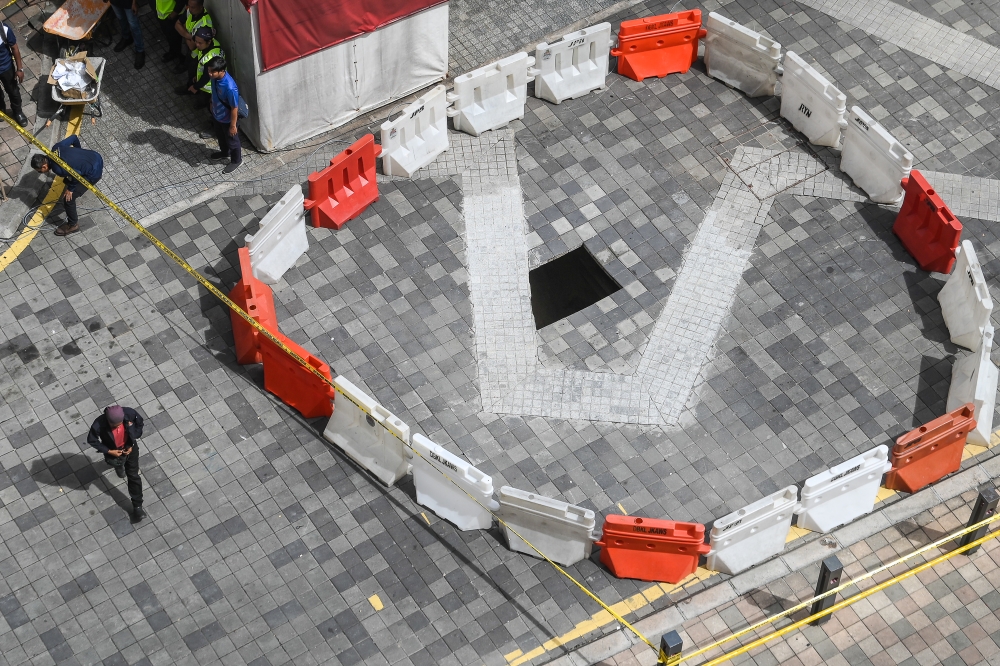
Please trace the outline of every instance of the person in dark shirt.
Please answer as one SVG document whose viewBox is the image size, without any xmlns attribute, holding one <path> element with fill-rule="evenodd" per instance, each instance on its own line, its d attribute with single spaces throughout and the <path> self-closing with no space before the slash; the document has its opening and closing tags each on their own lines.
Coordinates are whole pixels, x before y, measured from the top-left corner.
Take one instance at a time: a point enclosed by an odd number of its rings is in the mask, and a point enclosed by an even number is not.
<svg viewBox="0 0 1000 666">
<path fill-rule="evenodd" d="M 0 24 L 0 41 L 4 42 L 0 48 L 0 82 L 10 101 L 11 115 L 17 123 L 23 127 L 27 125 L 28 121 L 22 110 L 22 102 L 19 85 L 24 79 L 23 65 L 21 55 L 15 34 L 9 25 L 5 22 Z M 2 106 L 2 97 L 0 97 L 0 106 Z M 2 109 L 6 114 L 6 107 Z"/>
<path fill-rule="evenodd" d="M 242 163 L 242 154 L 238 126 L 239 91 L 236 82 L 227 71 L 227 64 L 224 57 L 216 56 L 207 63 L 206 68 L 212 80 L 212 90 L 211 109 L 220 151 L 210 154 L 211 159 L 230 159 L 230 164 L 223 169 L 223 174 L 228 174 L 236 170 Z"/>
<path fill-rule="evenodd" d="M 76 199 L 86 190 L 84 185 L 74 178 L 63 168 L 45 155 L 37 154 L 32 157 L 31 165 L 34 170 L 42 174 L 51 172 L 64 178 L 66 190 L 63 196 L 67 217 L 67 222 L 56 229 L 55 235 L 64 236 L 79 230 Z M 78 135 L 73 135 L 53 145 L 51 149 L 68 165 L 91 184 L 96 184 L 103 176 L 103 157 L 95 151 L 82 149 Z"/>
<path fill-rule="evenodd" d="M 143 418 L 134 409 L 117 405 L 105 407 L 104 413 L 93 422 L 87 437 L 87 443 L 104 455 L 106 464 L 114 468 L 119 478 L 127 478 L 127 486 L 133 507 L 132 517 L 135 522 L 141 521 L 146 514 L 142 507 L 142 483 L 139 473 L 139 463 L 138 440 L 143 434 Z"/>
<path fill-rule="evenodd" d="M 145 63 L 144 43 L 138 16 L 138 0 L 104 0 L 104 2 L 110 2 L 119 24 L 122 37 L 114 48 L 114 52 L 121 52 L 131 44 L 134 44 L 135 54 L 134 69 L 141 69 Z"/>
</svg>

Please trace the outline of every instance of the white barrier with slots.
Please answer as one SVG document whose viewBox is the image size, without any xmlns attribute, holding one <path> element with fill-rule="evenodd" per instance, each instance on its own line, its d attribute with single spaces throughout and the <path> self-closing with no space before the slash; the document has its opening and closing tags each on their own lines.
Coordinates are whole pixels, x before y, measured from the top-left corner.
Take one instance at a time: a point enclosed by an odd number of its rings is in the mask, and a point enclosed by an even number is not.
<svg viewBox="0 0 1000 666">
<path fill-rule="evenodd" d="M 707 557 L 706 569 L 734 575 L 781 552 L 785 545 L 793 515 L 799 510 L 798 488 L 794 485 L 778 491 L 720 519 L 716 520 L 711 531 L 711 550 Z"/>
<path fill-rule="evenodd" d="M 781 48 L 780 44 L 715 12 L 710 12 L 705 25 L 706 32 L 704 62 L 708 75 L 744 92 L 751 97 L 774 95 L 780 69 Z"/>
<path fill-rule="evenodd" d="M 537 45 L 534 58 L 535 67 L 533 71 L 536 97 L 559 105 L 564 100 L 578 97 L 605 86 L 609 65 L 609 54 L 611 42 L 611 24 L 606 22 L 563 36 L 561 40 L 550 45 L 544 42 Z"/>
<path fill-rule="evenodd" d="M 978 350 L 959 359 L 953 364 L 952 377 L 945 409 L 949 412 L 967 403 L 974 403 L 974 417 L 977 424 L 975 429 L 969 432 L 967 442 L 983 446 L 989 446 L 994 418 L 998 381 L 1000 374 L 996 365 L 992 363 L 990 356 L 992 349 L 994 329 L 989 325 L 984 333 Z"/>
<path fill-rule="evenodd" d="M 857 186 L 866 192 L 871 200 L 876 203 L 891 204 L 900 202 L 905 194 L 900 180 L 909 176 L 913 160 L 912 154 L 884 128 L 859 107 L 855 106 L 851 110 L 851 114 L 844 138 L 841 163 L 841 170 L 850 177 Z"/>
<path fill-rule="evenodd" d="M 432 162 L 449 147 L 447 127 L 447 95 L 445 86 L 440 85 L 427 92 L 406 107 L 396 119 L 382 123 L 380 130 L 380 141 L 382 148 L 383 174 L 410 177 L 418 170 Z"/>
<path fill-rule="evenodd" d="M 447 94 L 447 102 L 454 104 L 447 112 L 453 119 L 455 129 L 476 136 L 486 131 L 503 127 L 513 120 L 523 118 L 527 93 L 527 84 L 533 78 L 529 72 L 536 61 L 526 53 L 521 52 L 459 76 L 455 79 L 452 92 Z"/>
<path fill-rule="evenodd" d="M 888 447 L 881 445 L 806 480 L 801 493 L 801 506 L 796 526 L 818 532 L 828 532 L 872 511 L 883 476 L 892 466 L 888 458 Z"/>
<path fill-rule="evenodd" d="M 846 96 L 824 77 L 794 52 L 787 51 L 784 58 L 783 67 L 780 115 L 785 118 L 814 145 L 834 147 L 839 146 L 842 130 L 847 127 L 846 112 Z"/>
<path fill-rule="evenodd" d="M 938 297 L 943 317 L 949 331 L 951 342 L 974 351 L 978 349 L 984 333 L 990 325 L 993 302 L 973 245 L 970 240 L 963 240 L 956 250 L 956 260 L 953 271 L 939 293 Z"/>
<path fill-rule="evenodd" d="M 334 414 L 330 417 L 323 436 L 341 449 L 385 484 L 391 486 L 410 471 L 408 446 L 410 435 L 410 427 L 341 375 L 334 379 L 335 390 Z"/>
<path fill-rule="evenodd" d="M 245 243 L 249 251 L 253 276 L 267 284 L 277 284 L 283 275 L 308 249 L 308 239 L 305 226 L 304 196 L 300 185 L 295 185 L 276 203 L 260 222 L 260 227 L 256 235 L 245 235 Z"/>
<path fill-rule="evenodd" d="M 592 552 L 595 515 L 593 511 L 572 504 L 505 486 L 499 492 L 499 516 L 508 526 L 503 528 L 510 550 L 538 557 L 537 553 L 525 544 L 511 529 L 515 530 L 554 562 L 567 566 L 588 558 Z"/>
<path fill-rule="evenodd" d="M 412 471 L 418 502 L 462 530 L 489 529 L 492 525 L 492 511 L 499 510 L 499 505 L 493 498 L 494 491 L 492 478 L 421 434 L 413 434 L 411 445 L 415 453 L 412 458 Z"/>
</svg>

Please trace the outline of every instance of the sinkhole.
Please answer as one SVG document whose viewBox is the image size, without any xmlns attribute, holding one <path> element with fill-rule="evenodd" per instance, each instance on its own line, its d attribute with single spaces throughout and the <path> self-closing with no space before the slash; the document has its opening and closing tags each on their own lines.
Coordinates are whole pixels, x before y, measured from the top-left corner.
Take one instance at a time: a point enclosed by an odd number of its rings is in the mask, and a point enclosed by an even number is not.
<svg viewBox="0 0 1000 666">
<path fill-rule="evenodd" d="M 529 272 L 532 311 L 537 330 L 575 313 L 595 303 L 621 289 L 621 285 L 609 275 L 584 246 L 573 250 L 534 269 Z"/>
</svg>

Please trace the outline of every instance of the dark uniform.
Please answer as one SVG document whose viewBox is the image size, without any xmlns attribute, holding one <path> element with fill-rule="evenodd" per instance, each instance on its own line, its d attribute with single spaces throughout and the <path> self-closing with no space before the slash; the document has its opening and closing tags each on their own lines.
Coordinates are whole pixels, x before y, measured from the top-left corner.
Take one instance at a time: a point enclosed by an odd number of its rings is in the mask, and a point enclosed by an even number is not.
<svg viewBox="0 0 1000 666">
<path fill-rule="evenodd" d="M 143 419 L 135 410 L 127 407 L 109 406 L 93 423 L 87 438 L 87 443 L 105 455 L 105 461 L 109 466 L 114 467 L 118 476 L 127 478 L 127 487 L 133 506 L 133 519 L 139 520 L 146 514 L 142 509 L 142 483 L 139 473 L 139 461 L 138 440 L 143 434 Z M 123 422 L 113 423 L 116 407 L 122 411 L 118 414 L 123 417 Z M 126 455 L 114 456 L 109 453 L 113 449 L 130 452 Z M 118 426 L 123 426 L 116 439 L 115 431 Z"/>
</svg>

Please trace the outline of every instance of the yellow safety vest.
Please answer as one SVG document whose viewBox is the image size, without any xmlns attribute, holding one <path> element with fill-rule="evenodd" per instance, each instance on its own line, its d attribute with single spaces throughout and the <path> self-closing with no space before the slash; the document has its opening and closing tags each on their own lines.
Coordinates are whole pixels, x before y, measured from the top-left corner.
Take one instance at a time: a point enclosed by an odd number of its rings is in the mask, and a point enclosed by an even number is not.
<svg viewBox="0 0 1000 666">
<path fill-rule="evenodd" d="M 176 0 L 156 0 L 155 4 L 158 18 L 161 20 L 167 19 L 171 13 L 175 12 L 176 6 Z"/>
<path fill-rule="evenodd" d="M 189 10 L 185 10 L 185 28 L 188 33 L 193 36 L 195 31 L 201 27 L 207 27 L 214 28 L 213 22 L 211 17 L 207 10 L 203 13 L 201 17 L 194 19 Z M 192 57 L 196 57 L 194 52 L 191 53 Z"/>
<path fill-rule="evenodd" d="M 201 79 L 203 75 L 205 66 L 214 56 L 225 56 L 219 41 L 215 39 L 209 49 L 207 49 L 203 52 L 197 51 L 193 52 L 197 54 L 196 81 Z M 211 94 L 211 78 L 200 90 Z"/>
</svg>

